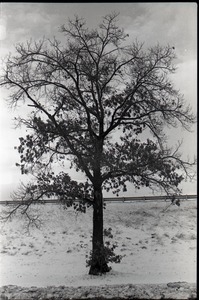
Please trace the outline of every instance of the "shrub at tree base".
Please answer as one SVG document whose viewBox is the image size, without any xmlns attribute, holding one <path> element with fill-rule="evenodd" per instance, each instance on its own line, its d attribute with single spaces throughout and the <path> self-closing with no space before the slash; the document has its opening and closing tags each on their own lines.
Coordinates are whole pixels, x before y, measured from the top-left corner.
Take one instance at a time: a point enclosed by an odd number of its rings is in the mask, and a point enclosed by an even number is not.
<svg viewBox="0 0 199 300">
<path fill-rule="evenodd" d="M 111 244 L 109 240 L 105 242 L 105 245 L 98 245 L 98 250 L 94 252 L 91 251 L 90 255 L 91 256 L 86 259 L 87 267 L 91 266 L 90 273 L 90 274 L 94 275 L 98 275 L 100 273 L 102 274 L 111 270 L 111 267 L 107 267 L 107 266 L 109 262 L 114 263 L 120 263 L 122 258 L 122 256 L 120 255 L 116 255 L 114 251 L 117 247 L 117 243 Z M 111 234 L 112 228 L 108 228 L 110 229 L 104 229 L 104 236 L 112 239 L 113 237 L 112 232 Z"/>
</svg>

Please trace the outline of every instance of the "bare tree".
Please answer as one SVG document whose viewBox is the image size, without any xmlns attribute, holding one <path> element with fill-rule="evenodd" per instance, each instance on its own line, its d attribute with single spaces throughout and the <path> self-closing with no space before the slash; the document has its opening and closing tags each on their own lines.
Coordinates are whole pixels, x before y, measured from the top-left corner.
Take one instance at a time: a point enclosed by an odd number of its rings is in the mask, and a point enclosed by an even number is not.
<svg viewBox="0 0 199 300">
<path fill-rule="evenodd" d="M 93 230 L 91 267 L 89 273 L 94 274 L 104 273 L 109 271 L 103 240 L 103 190 L 111 190 L 117 194 L 120 190 L 127 191 L 126 183 L 130 182 L 137 188 L 146 186 L 152 189 L 159 188 L 169 195 L 180 193 L 179 184 L 186 178 L 190 176 L 189 170 L 195 162 L 184 161 L 178 151 L 180 144 L 174 150 L 167 145 L 164 128 L 168 126 L 175 127 L 179 125 L 189 131 L 195 120 L 191 107 L 187 106 L 182 95 L 174 87 L 169 78 L 170 74 L 175 72 L 173 61 L 175 57 L 175 47 L 157 45 L 147 50 L 143 50 L 143 45 L 137 42 L 127 45 L 126 41 L 128 37 L 123 30 L 118 27 L 116 13 L 105 16 L 97 29 L 90 30 L 83 19 L 76 17 L 61 28 L 65 38 L 62 43 L 56 40 L 43 40 L 36 42 L 31 42 L 16 45 L 16 54 L 8 57 L 4 74 L 0 82 L 1 86 L 7 87 L 10 91 L 10 102 L 12 106 L 27 105 L 31 108 L 30 114 L 25 116 L 22 108 L 18 120 L 19 124 L 27 127 L 29 134 L 24 137 L 20 137 L 20 145 L 17 149 L 20 154 L 20 166 L 22 174 L 33 174 L 36 180 L 27 186 L 24 193 L 23 205 L 29 205 L 35 201 L 42 200 L 44 196 L 56 196 L 61 200 L 68 201 L 68 206 L 74 205 L 74 199 L 88 200 L 93 206 Z M 87 178 L 86 182 L 80 184 L 72 180 L 65 171 L 64 163 L 68 158 L 71 162 L 71 166 L 84 173 Z M 62 161 L 63 165 L 63 172 L 57 174 L 52 171 L 58 161 Z M 84 204 L 75 205 L 76 209 L 85 210 Z"/>
</svg>

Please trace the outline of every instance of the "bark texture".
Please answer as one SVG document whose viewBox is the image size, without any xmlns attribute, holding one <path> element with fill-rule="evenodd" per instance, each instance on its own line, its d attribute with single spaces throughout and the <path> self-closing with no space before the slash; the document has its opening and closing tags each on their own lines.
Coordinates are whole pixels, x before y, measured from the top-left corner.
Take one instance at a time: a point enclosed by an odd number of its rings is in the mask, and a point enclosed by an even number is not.
<svg viewBox="0 0 199 300">
<path fill-rule="evenodd" d="M 104 248 L 103 235 L 103 199 L 101 186 L 97 188 L 95 188 L 94 192 L 94 196 L 93 217 L 93 229 L 92 250 L 92 257 L 91 266 L 89 272 L 89 274 L 94 275 L 105 273 L 110 271 L 110 266 L 109 268 L 106 260 L 106 256 Z"/>
</svg>

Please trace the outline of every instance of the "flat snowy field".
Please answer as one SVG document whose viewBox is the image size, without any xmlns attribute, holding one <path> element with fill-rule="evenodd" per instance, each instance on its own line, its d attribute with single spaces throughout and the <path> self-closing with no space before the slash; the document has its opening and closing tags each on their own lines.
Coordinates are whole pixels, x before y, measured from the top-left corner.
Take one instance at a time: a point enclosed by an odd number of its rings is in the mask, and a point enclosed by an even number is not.
<svg viewBox="0 0 199 300">
<path fill-rule="evenodd" d="M 113 264 L 111 272 L 101 276 L 90 276 L 86 267 L 86 255 L 91 251 L 92 219 L 92 208 L 88 209 L 87 214 L 77 213 L 72 209 L 64 210 L 62 206 L 50 204 L 33 206 L 33 210 L 38 211 L 43 222 L 40 229 L 34 228 L 27 232 L 22 218 L 14 218 L 11 222 L 1 223 L 0 240 L 0 286 L 7 285 L 17 285 L 25 287 L 35 286 L 39 287 L 56 286 L 64 285 L 69 287 L 126 284 L 156 284 L 181 281 L 196 283 L 196 201 L 181 201 L 180 208 L 173 204 L 165 211 L 170 202 L 148 202 L 120 203 L 108 203 L 104 212 L 104 228 L 111 227 L 114 238 L 110 241 L 119 243 L 115 252 L 124 256 L 120 264 Z M 1 206 L 1 210 L 5 207 Z"/>
</svg>

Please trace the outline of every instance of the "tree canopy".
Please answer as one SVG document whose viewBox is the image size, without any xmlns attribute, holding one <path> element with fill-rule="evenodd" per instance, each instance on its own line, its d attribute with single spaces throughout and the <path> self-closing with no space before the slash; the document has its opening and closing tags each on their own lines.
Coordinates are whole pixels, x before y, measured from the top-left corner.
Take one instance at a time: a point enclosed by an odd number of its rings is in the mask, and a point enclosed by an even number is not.
<svg viewBox="0 0 199 300">
<path fill-rule="evenodd" d="M 56 160 L 64 160 L 67 156 L 75 168 L 84 172 L 89 180 L 93 184 L 95 180 L 96 162 L 100 162 L 100 182 L 106 190 L 113 189 L 117 192 L 122 188 L 126 190 L 125 181 L 131 181 L 138 189 L 141 185 L 162 187 L 166 192 L 176 192 L 179 184 L 184 177 L 178 170 L 182 168 L 185 172 L 184 163 L 177 154 L 176 149 L 172 150 L 167 147 L 163 128 L 166 124 L 176 127 L 178 123 L 188 130 L 195 119 L 189 107 L 185 105 L 183 97 L 173 86 L 168 75 L 176 71 L 173 62 L 175 55 L 175 50 L 173 46 L 162 47 L 158 45 L 145 51 L 142 50 L 143 46 L 137 42 L 127 46 L 125 42 L 128 36 L 116 24 L 117 14 L 112 14 L 104 17 L 98 29 L 89 30 L 86 26 L 85 21 L 78 17 L 69 21 L 68 26 L 61 26 L 67 42 L 63 43 L 56 40 L 43 40 L 36 42 L 30 41 L 16 46 L 17 55 L 8 58 L 4 77 L 1 80 L 1 85 L 6 85 L 12 92 L 9 98 L 13 106 L 21 102 L 32 107 L 32 111 L 28 118 L 23 119 L 23 109 L 18 120 L 33 132 L 20 139 L 21 144 L 18 148 L 21 160 L 21 173 L 35 172 L 40 173 L 39 182 L 41 182 L 41 174 L 45 173 L 43 169 L 48 170 L 52 162 Z M 145 132 L 149 135 L 144 142 L 138 137 Z M 118 138 L 113 138 L 117 129 Z"/>
</svg>

